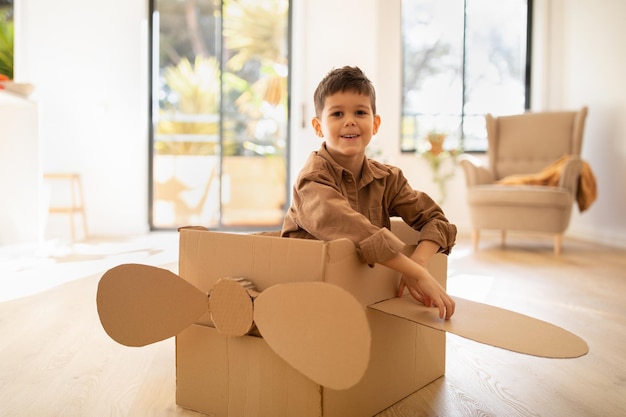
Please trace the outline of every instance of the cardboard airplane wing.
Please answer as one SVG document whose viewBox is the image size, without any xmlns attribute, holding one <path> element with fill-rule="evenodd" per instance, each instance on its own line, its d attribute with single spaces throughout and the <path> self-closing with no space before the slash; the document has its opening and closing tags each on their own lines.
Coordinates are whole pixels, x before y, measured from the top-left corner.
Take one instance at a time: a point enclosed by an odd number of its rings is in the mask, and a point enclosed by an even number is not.
<svg viewBox="0 0 626 417">
<path fill-rule="evenodd" d="M 457 297 L 453 297 L 456 303 L 455 314 L 450 320 L 442 320 L 437 316 L 438 310 L 426 307 L 413 300 L 408 294 L 400 298 L 389 299 L 369 306 L 371 308 L 401 318 L 439 330 L 458 335 L 471 340 L 520 353 L 549 358 L 574 358 L 582 356 L 588 353 L 588 346 L 585 341 L 576 335 L 558 326 L 525 315 L 501 308 Z"/>
</svg>

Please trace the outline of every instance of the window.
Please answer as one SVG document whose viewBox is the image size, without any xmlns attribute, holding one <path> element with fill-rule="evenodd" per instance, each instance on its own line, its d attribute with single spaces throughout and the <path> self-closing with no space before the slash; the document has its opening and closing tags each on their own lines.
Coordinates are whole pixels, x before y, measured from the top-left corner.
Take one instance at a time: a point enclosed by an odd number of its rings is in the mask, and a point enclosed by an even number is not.
<svg viewBox="0 0 626 417">
<path fill-rule="evenodd" d="M 151 0 L 151 59 L 150 226 L 154 229 L 199 225 L 214 229 L 237 228 L 253 229 L 281 225 L 288 196 L 287 180 L 288 102 L 290 1 L 283 0 Z"/>
<path fill-rule="evenodd" d="M 485 113 L 502 114 L 520 113 L 529 107 L 530 72 L 529 47 L 532 0 L 402 0 L 403 76 L 401 147 L 402 152 L 428 150 L 427 136 L 431 133 L 442 133 L 446 138 L 444 149 L 457 149 L 469 152 L 486 150 L 487 146 L 484 118 Z"/>
</svg>

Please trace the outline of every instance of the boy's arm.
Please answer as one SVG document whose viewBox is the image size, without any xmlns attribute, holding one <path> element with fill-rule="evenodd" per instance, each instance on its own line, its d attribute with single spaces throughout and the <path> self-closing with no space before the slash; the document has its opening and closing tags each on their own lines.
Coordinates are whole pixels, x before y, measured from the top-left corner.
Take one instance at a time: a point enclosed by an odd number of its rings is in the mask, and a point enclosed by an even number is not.
<svg viewBox="0 0 626 417">
<path fill-rule="evenodd" d="M 445 290 L 427 270 L 422 265 L 401 253 L 380 264 L 402 273 L 399 295 L 403 292 L 406 287 L 413 298 L 422 303 L 428 307 L 435 306 L 439 309 L 439 317 L 448 319 L 454 314 L 455 303 L 453 299 L 447 294 Z"/>
<path fill-rule="evenodd" d="M 423 240 L 418 243 L 416 248 L 410 258 L 425 268 L 428 266 L 428 263 L 432 256 L 438 252 L 441 249 L 439 244 L 435 242 L 427 240 Z"/>
</svg>

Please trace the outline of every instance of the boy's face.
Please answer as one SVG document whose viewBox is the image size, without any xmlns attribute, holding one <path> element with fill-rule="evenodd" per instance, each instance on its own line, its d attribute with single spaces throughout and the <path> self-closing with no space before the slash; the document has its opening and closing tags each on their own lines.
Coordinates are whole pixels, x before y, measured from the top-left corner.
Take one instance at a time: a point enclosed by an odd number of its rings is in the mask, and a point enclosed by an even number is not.
<svg viewBox="0 0 626 417">
<path fill-rule="evenodd" d="M 370 97 L 365 95 L 350 91 L 343 91 L 326 97 L 320 117 L 315 117 L 312 122 L 317 135 L 325 139 L 327 148 L 330 154 L 339 162 L 343 160 L 355 158 L 360 161 L 365 154 L 365 150 L 372 138 L 376 134 L 380 124 L 380 117 L 373 114 Z"/>
</svg>

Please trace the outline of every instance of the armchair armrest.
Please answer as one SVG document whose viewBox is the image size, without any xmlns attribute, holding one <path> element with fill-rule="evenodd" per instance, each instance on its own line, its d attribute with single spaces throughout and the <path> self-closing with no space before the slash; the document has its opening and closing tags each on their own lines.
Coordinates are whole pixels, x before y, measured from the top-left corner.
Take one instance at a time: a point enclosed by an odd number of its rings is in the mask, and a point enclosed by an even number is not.
<svg viewBox="0 0 626 417">
<path fill-rule="evenodd" d="M 477 185 L 494 183 L 495 179 L 491 171 L 487 167 L 483 166 L 479 160 L 471 155 L 467 154 L 463 154 L 459 156 L 458 160 L 464 172 L 467 188 L 472 187 Z"/>
<path fill-rule="evenodd" d="M 583 161 L 580 157 L 575 155 L 571 155 L 565 163 L 562 169 L 560 178 L 559 179 L 559 187 L 566 188 L 575 196 L 577 192 L 579 180 L 581 173 L 583 165 Z"/>
</svg>

